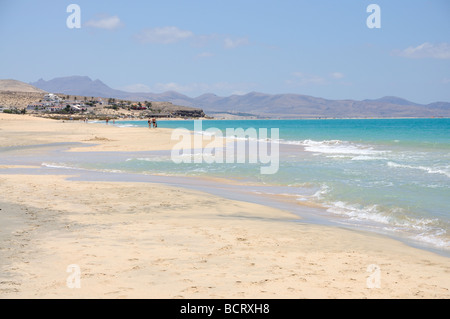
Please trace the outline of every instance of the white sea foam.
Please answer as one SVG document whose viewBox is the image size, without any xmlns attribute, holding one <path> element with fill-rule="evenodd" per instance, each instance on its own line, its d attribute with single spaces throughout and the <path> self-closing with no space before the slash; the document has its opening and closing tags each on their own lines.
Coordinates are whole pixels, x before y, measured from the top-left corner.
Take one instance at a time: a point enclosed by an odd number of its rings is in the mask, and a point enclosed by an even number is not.
<svg viewBox="0 0 450 319">
<path fill-rule="evenodd" d="M 337 201 L 329 204 L 325 204 L 328 212 L 348 218 L 348 220 L 357 223 L 367 223 L 372 227 L 378 228 L 390 232 L 402 233 L 414 240 L 426 244 L 430 244 L 439 248 L 450 249 L 450 241 L 445 231 L 437 218 L 417 218 L 409 216 L 400 208 L 393 208 L 386 210 L 381 209 L 378 205 L 361 206 L 341 201 Z"/>
<path fill-rule="evenodd" d="M 442 174 L 450 178 L 450 171 L 448 166 L 444 168 L 437 168 L 422 166 L 416 166 L 410 165 L 400 164 L 393 162 L 388 162 L 387 164 L 389 167 L 396 168 L 414 169 L 419 170 L 425 171 L 431 174 Z"/>
<path fill-rule="evenodd" d="M 314 200 L 322 200 L 327 193 L 329 193 L 330 189 L 331 188 L 327 185 L 326 184 L 322 184 L 318 190 L 311 196 Z"/>
<path fill-rule="evenodd" d="M 378 211 L 378 205 L 372 205 L 364 207 L 360 207 L 356 205 L 354 205 L 341 201 L 337 201 L 328 205 L 327 211 L 334 214 L 342 215 L 348 217 L 352 220 L 363 221 L 370 221 L 385 224 L 390 224 L 391 222 L 390 217 L 382 214 Z"/>
<path fill-rule="evenodd" d="M 195 131 L 193 132 L 195 136 L 196 135 L 209 136 L 216 136 L 216 133 L 218 132 L 202 131 Z"/>
<path fill-rule="evenodd" d="M 330 158 L 345 159 L 349 159 L 353 161 L 364 161 L 381 160 L 385 160 L 388 158 L 378 156 L 374 156 L 362 155 L 354 156 L 353 154 L 350 154 L 346 155 L 328 155 L 325 157 Z"/>
<path fill-rule="evenodd" d="M 75 170 L 89 171 L 98 172 L 103 172 L 118 173 L 122 173 L 125 171 L 114 169 L 91 169 L 76 167 L 72 166 L 68 166 L 64 164 L 56 163 L 45 163 L 45 162 L 40 165 L 42 166 L 50 168 L 66 169 Z"/>
<path fill-rule="evenodd" d="M 318 198 L 321 198 L 330 191 L 330 187 L 325 184 L 323 184 L 319 190 L 312 196 L 314 196 Z"/>
<path fill-rule="evenodd" d="M 73 167 L 62 164 L 56 163 L 46 163 L 44 162 L 40 164 L 42 166 L 50 168 L 70 169 L 73 169 L 82 170 L 82 168 Z"/>
<path fill-rule="evenodd" d="M 97 170 L 93 170 L 96 171 L 102 172 L 115 173 L 124 173 L 124 171 L 123 170 L 111 169 L 95 169 Z"/>
<path fill-rule="evenodd" d="M 280 143 L 292 145 L 299 145 L 305 147 L 305 151 L 317 153 L 327 154 L 331 157 L 345 157 L 345 155 L 349 156 L 360 156 L 379 155 L 384 154 L 390 151 L 377 150 L 372 147 L 346 141 L 336 140 L 330 140 L 316 141 L 308 139 L 306 140 L 281 140 Z M 381 159 L 377 157 L 366 158 L 362 157 L 353 157 L 357 160 L 364 160 Z"/>
<path fill-rule="evenodd" d="M 306 151 L 316 153 L 328 154 L 328 157 L 342 158 L 351 157 L 351 160 L 375 160 L 386 159 L 386 158 L 373 155 L 382 155 L 391 151 L 380 150 L 376 150 L 372 147 L 346 141 L 336 140 L 329 140 L 317 141 L 306 139 L 308 140 L 295 140 L 273 139 L 269 138 L 263 139 L 257 139 L 249 137 L 229 137 L 229 139 L 233 139 L 239 141 L 244 140 L 250 142 L 265 142 L 292 145 L 304 146 Z M 203 131 L 201 132 L 195 132 L 195 134 L 208 135 L 213 136 L 216 134 Z"/>
<path fill-rule="evenodd" d="M 449 250 L 450 248 L 450 240 L 441 237 L 445 236 L 445 231 L 441 231 L 434 234 L 430 234 L 424 233 L 414 236 L 413 239 L 423 243 L 431 244 L 433 246 L 443 249 Z"/>
<path fill-rule="evenodd" d="M 374 148 L 346 141 L 334 140 L 328 140 L 320 141 L 306 140 L 302 142 L 305 147 L 305 150 L 311 152 L 329 154 L 340 154 L 363 155 L 377 155 L 386 153 L 386 151 L 381 151 L 373 149 Z"/>
<path fill-rule="evenodd" d="M 384 160 L 387 158 L 383 157 L 371 156 L 363 155 L 359 155 L 361 156 L 352 157 L 351 160 L 355 161 L 359 161 L 376 160 Z"/>
<path fill-rule="evenodd" d="M 332 213 L 346 216 L 353 220 L 366 221 L 371 221 L 388 225 L 395 226 L 418 231 L 426 231 L 438 224 L 439 220 L 431 218 L 414 218 L 406 215 L 402 208 L 392 208 L 384 211 L 377 205 L 360 206 L 360 205 L 351 204 L 341 201 L 337 201 L 327 205 L 328 207 L 327 211 Z"/>
</svg>

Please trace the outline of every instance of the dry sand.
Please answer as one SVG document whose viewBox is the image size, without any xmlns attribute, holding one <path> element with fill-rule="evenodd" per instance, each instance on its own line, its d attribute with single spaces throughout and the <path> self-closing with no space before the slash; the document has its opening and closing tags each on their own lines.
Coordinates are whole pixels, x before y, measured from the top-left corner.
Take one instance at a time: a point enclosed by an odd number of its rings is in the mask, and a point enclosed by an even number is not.
<svg viewBox="0 0 450 319">
<path fill-rule="evenodd" d="M 87 145 L 96 144 L 96 145 L 88 148 L 84 147 L 74 147 L 72 151 L 146 151 L 164 149 L 169 149 L 179 141 L 171 141 L 172 130 L 161 128 L 154 129 L 131 127 L 125 129 L 103 123 L 92 124 L 81 121 L 74 121 L 52 120 L 24 115 L 20 115 L 0 114 L 0 147 L 5 146 L 18 146 L 53 143 L 83 143 Z"/>
<path fill-rule="evenodd" d="M 108 125 L 104 122 L 96 123 L 86 123 L 83 121 L 52 120 L 28 115 L 22 115 L 4 114 L 0 113 L 0 147 L 23 146 L 30 145 L 56 143 L 81 143 L 85 145 L 71 147 L 71 151 L 79 152 L 96 151 L 139 151 L 170 150 L 180 144 L 181 138 L 177 138 L 172 139 L 172 129 L 160 128 L 151 128 L 133 127 L 123 128 L 112 125 L 112 120 Z M 223 141 L 215 138 L 210 141 L 204 141 L 203 146 L 222 145 Z M 190 143 L 194 144 L 193 136 Z"/>
<path fill-rule="evenodd" d="M 91 182 L 70 181 L 64 176 L 11 175 L 3 174 L 0 179 L 0 298 L 450 298 L 450 259 L 427 251 L 413 248 L 395 240 L 364 232 L 293 222 L 297 217 L 288 212 L 255 204 L 230 200 L 191 190 L 147 183 Z M 138 150 L 144 142 L 156 148 L 171 146 L 170 130 L 151 131 L 143 128 L 118 128 L 80 123 L 65 123 L 21 116 L 0 115 L 0 147 L 55 142 L 84 142 L 96 136 L 112 141 L 99 140 L 95 150 Z M 78 265 L 81 272 L 81 288 L 69 289 L 66 283 L 68 265 Z M 379 288 L 369 288 L 366 280 L 379 276 Z M 378 272 L 367 272 L 371 265 L 376 265 Z"/>
</svg>

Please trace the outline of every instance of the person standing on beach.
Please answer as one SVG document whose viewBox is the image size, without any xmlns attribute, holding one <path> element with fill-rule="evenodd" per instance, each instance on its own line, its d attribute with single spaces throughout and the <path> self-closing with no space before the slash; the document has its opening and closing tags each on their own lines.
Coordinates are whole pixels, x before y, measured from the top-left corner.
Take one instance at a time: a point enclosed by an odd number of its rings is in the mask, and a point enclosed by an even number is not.
<svg viewBox="0 0 450 319">
<path fill-rule="evenodd" d="M 148 119 L 148 125 L 150 129 L 152 124 L 152 123 L 150 119 Z"/>
<path fill-rule="evenodd" d="M 152 118 L 153 127 L 156 128 L 157 127 L 157 123 L 155 118 Z"/>
</svg>

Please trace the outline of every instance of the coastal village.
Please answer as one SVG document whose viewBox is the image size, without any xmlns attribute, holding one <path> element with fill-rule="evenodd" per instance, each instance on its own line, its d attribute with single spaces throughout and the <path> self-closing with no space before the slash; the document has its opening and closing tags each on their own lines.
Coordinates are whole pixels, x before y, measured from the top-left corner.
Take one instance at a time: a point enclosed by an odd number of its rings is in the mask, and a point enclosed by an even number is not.
<svg viewBox="0 0 450 319">
<path fill-rule="evenodd" d="M 53 93 L 46 92 L 33 87 L 27 84 L 14 81 L 8 89 L 0 90 L 0 113 L 25 114 L 54 119 L 70 119 L 77 120 L 86 119 L 95 120 L 118 119 L 134 119 L 161 118 L 204 118 L 206 116 L 202 109 L 175 105 L 170 102 L 142 101 L 138 101 L 122 100 L 110 97 L 111 98 L 88 96 L 83 96 Z"/>
<path fill-rule="evenodd" d="M 101 119 L 123 119 L 127 118 L 136 119 L 142 119 L 151 117 L 156 118 L 193 118 L 206 117 L 202 110 L 173 105 L 171 102 L 152 102 L 148 101 L 140 102 L 120 100 L 113 98 L 89 97 L 84 96 L 60 95 L 48 93 L 37 103 L 28 104 L 26 108 L 27 113 L 53 118 L 69 117 L 73 119 L 76 118 Z"/>
</svg>

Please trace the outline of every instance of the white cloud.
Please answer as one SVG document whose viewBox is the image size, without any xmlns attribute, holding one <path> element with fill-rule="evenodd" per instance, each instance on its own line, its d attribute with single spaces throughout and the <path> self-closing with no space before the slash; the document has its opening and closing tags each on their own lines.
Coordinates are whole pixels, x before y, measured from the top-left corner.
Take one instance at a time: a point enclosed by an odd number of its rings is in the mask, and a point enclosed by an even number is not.
<svg viewBox="0 0 450 319">
<path fill-rule="evenodd" d="M 174 26 L 169 26 L 165 27 L 159 27 L 151 29 L 146 29 L 141 31 L 136 37 L 140 42 L 145 43 L 170 44 L 174 43 L 193 37 L 194 33 L 190 31 L 186 30 L 182 30 Z"/>
<path fill-rule="evenodd" d="M 342 79 L 344 76 L 344 74 L 339 72 L 334 72 L 330 74 L 331 77 L 335 79 Z"/>
<path fill-rule="evenodd" d="M 410 58 L 425 58 L 446 59 L 450 59 L 450 44 L 448 43 L 431 44 L 431 43 L 426 42 L 416 47 L 409 47 L 403 50 L 395 50 L 391 53 L 398 56 Z"/>
<path fill-rule="evenodd" d="M 224 47 L 228 49 L 232 49 L 236 48 L 240 46 L 247 45 L 249 44 L 249 42 L 248 38 L 244 37 L 235 39 L 230 39 L 232 38 L 228 37 L 224 39 Z"/>
<path fill-rule="evenodd" d="M 84 26 L 90 27 L 104 29 L 109 30 L 113 30 L 123 26 L 123 24 L 118 16 L 111 16 L 109 17 L 105 17 L 97 19 L 93 19 L 86 22 Z"/>
</svg>

